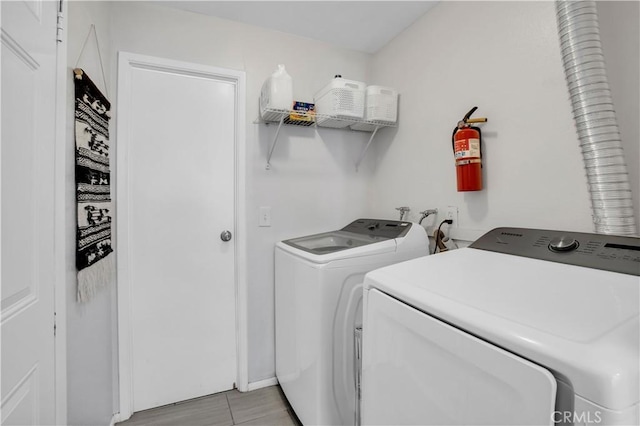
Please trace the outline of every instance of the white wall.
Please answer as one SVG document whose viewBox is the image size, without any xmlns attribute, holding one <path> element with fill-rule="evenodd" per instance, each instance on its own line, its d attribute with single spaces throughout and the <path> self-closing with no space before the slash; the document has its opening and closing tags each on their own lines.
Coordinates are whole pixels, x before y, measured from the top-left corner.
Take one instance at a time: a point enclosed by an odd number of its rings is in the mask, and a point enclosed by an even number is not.
<svg viewBox="0 0 640 426">
<path fill-rule="evenodd" d="M 67 103 L 66 184 L 65 188 L 66 224 L 66 249 L 67 337 L 68 423 L 72 425 L 106 425 L 110 423 L 113 413 L 117 412 L 117 360 L 116 321 L 116 288 L 115 283 L 99 292 L 93 301 L 81 304 L 76 301 L 75 233 L 76 229 L 74 113 L 74 85 L 72 79 L 72 68 L 82 67 L 101 90 L 105 90 L 94 35 L 89 39 L 79 63 L 79 55 L 92 23 L 95 24 L 105 67 L 106 78 L 112 101 L 114 93 L 108 61 L 113 60 L 110 44 L 109 4 L 100 2 L 69 2 L 66 32 L 68 37 Z M 115 128 L 112 124 L 110 131 L 112 136 Z"/>
<path fill-rule="evenodd" d="M 366 139 L 366 134 L 328 129 L 318 131 L 304 128 L 283 128 L 273 156 L 271 170 L 265 171 L 266 154 L 276 127 L 253 124 L 258 115 L 258 98 L 262 83 L 275 69 L 278 63 L 285 64 L 294 81 L 294 95 L 298 100 L 311 101 L 315 92 L 337 74 L 356 80 L 368 80 L 371 55 L 333 47 L 327 44 L 235 22 L 179 11 L 161 6 L 131 2 L 114 2 L 113 6 L 111 49 L 246 71 L 247 80 L 247 128 L 246 132 L 248 243 L 249 382 L 274 377 L 274 307 L 273 250 L 275 242 L 287 238 L 337 228 L 358 217 L 366 215 L 368 198 L 367 188 L 372 176 L 371 158 L 366 159 L 358 174 L 353 165 Z M 272 228 L 258 228 L 258 206 L 270 206 L 272 210 Z"/>
<path fill-rule="evenodd" d="M 634 1 L 599 1 L 597 5 L 602 44 L 607 66 L 607 72 L 626 158 L 634 201 L 636 224 L 640 231 L 640 126 L 638 122 L 640 115 L 640 2 Z"/>
<path fill-rule="evenodd" d="M 374 178 L 373 214 L 384 215 L 394 206 L 406 204 L 417 210 L 434 207 L 442 209 L 449 205 L 460 207 L 459 227 L 485 231 L 498 226 L 513 226 L 592 231 L 591 213 L 584 172 L 562 68 L 553 2 L 441 2 L 374 56 L 372 81 L 398 88 L 401 94 L 400 127 L 392 142 L 378 144 L 378 169 Z M 455 172 L 451 143 L 452 129 L 467 111 L 476 104 L 479 108 L 475 116 L 488 116 L 489 122 L 483 125 L 485 190 L 473 193 L 456 193 Z"/>
</svg>

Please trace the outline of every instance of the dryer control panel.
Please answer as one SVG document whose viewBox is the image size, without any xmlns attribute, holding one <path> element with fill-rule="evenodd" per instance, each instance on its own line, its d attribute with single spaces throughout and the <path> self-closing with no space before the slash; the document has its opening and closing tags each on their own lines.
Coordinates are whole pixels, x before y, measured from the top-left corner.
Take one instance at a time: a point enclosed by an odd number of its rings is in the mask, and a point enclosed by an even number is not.
<svg viewBox="0 0 640 426">
<path fill-rule="evenodd" d="M 640 238 L 562 231 L 519 228 L 496 228 L 481 237 L 469 246 L 472 248 L 526 257 L 555 262 L 640 276 Z"/>
<path fill-rule="evenodd" d="M 413 224 L 411 222 L 375 219 L 358 219 L 341 229 L 343 231 L 392 239 L 399 238 L 405 236 Z"/>
</svg>

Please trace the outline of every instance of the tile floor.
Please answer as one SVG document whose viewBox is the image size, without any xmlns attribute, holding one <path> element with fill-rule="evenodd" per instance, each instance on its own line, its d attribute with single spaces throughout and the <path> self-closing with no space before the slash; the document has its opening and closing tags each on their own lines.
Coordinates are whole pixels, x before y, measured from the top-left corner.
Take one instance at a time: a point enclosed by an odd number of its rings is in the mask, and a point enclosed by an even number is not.
<svg viewBox="0 0 640 426">
<path fill-rule="evenodd" d="M 162 426 L 220 426 L 243 425 L 280 426 L 302 426 L 290 407 L 279 386 L 277 385 L 245 393 L 233 390 L 135 413 L 129 420 L 116 425 L 121 426 L 141 426 L 145 425 Z"/>
</svg>

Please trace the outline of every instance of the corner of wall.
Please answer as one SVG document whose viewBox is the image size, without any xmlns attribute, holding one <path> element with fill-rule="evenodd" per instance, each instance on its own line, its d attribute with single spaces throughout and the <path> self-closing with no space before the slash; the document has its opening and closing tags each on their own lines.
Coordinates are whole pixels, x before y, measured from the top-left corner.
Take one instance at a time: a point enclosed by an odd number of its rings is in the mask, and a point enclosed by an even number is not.
<svg viewBox="0 0 640 426">
<path fill-rule="evenodd" d="M 74 87 L 70 71 L 77 66 L 83 68 L 101 90 L 105 90 L 102 72 L 104 67 L 106 83 L 110 84 L 110 65 L 112 58 L 110 43 L 111 36 L 110 1 L 91 2 L 69 2 L 66 20 L 68 45 L 67 60 L 68 81 L 66 99 L 67 99 L 66 179 L 64 186 L 66 213 L 65 223 L 66 257 L 67 342 L 68 424 L 109 424 L 114 412 L 118 412 L 116 395 L 117 391 L 117 352 L 115 305 L 115 282 L 110 289 L 104 289 L 89 303 L 79 304 L 76 299 L 75 237 L 76 221 L 75 190 L 75 177 L 74 102 Z M 99 56 L 95 36 L 89 34 L 91 23 L 95 25 L 100 51 Z M 86 39 L 86 45 L 81 58 L 77 61 Z M 109 96 L 113 96 L 113 87 L 108 87 Z"/>
</svg>

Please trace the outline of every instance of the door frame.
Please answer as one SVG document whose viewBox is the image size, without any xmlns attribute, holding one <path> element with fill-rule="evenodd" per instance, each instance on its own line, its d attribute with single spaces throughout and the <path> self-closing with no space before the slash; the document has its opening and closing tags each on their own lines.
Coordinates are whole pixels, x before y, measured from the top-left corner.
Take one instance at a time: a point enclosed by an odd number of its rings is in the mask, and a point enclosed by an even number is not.
<svg viewBox="0 0 640 426">
<path fill-rule="evenodd" d="M 57 5 L 59 15 L 57 40 L 56 67 L 56 143 L 54 150 L 54 229 L 55 235 L 54 239 L 55 249 L 54 317 L 55 335 L 54 343 L 55 351 L 55 386 L 56 424 L 62 425 L 68 424 L 67 389 L 67 293 L 66 288 L 67 282 L 66 260 L 69 249 L 66 236 L 69 231 L 66 227 L 67 204 L 66 191 L 68 184 L 66 174 L 68 161 L 76 161 L 68 158 L 68 144 L 76 142 L 68 139 L 67 124 L 68 100 L 67 93 L 68 83 L 71 79 L 71 73 L 67 64 L 68 39 L 67 34 L 67 27 L 63 23 L 68 14 L 68 1 L 58 0 Z"/>
<path fill-rule="evenodd" d="M 127 185 L 128 181 L 128 160 L 127 149 L 118 149 L 127 145 L 127 134 L 130 109 L 125 101 L 131 87 L 131 69 L 138 68 L 172 72 L 187 75 L 212 77 L 225 80 L 234 84 L 236 88 L 236 112 L 234 153 L 235 161 L 234 197 L 235 259 L 236 333 L 237 369 L 236 385 L 240 391 L 246 391 L 248 387 L 247 293 L 246 270 L 246 189 L 245 179 L 246 173 L 245 126 L 246 106 L 246 83 L 245 72 L 223 68 L 125 52 L 120 51 L 118 55 L 118 85 L 116 107 L 116 207 L 116 246 L 118 305 L 117 309 L 118 321 L 119 399 L 120 412 L 115 421 L 127 420 L 133 413 L 133 399 L 131 309 L 131 288 L 129 280 L 128 217 L 129 206 Z"/>
</svg>

